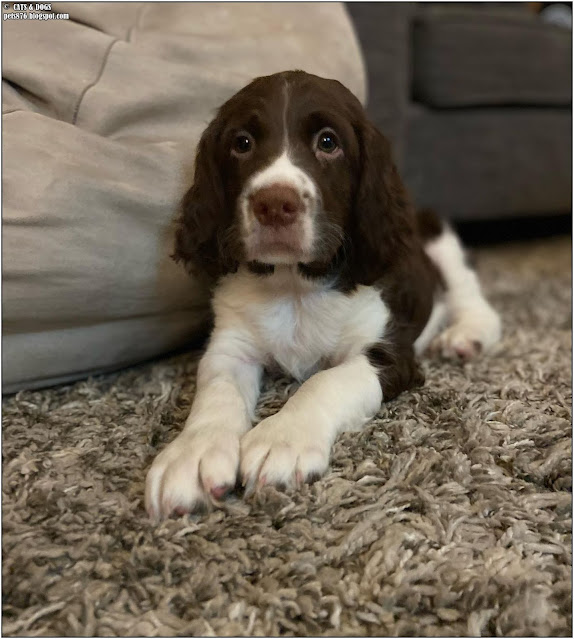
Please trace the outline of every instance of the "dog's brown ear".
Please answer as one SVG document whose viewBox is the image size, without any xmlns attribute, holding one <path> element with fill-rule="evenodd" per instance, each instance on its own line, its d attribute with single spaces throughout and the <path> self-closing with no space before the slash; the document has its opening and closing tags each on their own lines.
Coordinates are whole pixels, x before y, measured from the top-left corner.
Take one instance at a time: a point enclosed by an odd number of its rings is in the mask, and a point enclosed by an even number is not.
<svg viewBox="0 0 574 639">
<path fill-rule="evenodd" d="M 391 266 L 398 263 L 402 254 L 407 255 L 414 239 L 415 229 L 414 210 L 392 158 L 389 142 L 372 123 L 365 121 L 360 126 L 358 132 L 360 147 L 360 175 L 355 204 L 355 212 L 349 233 L 352 244 L 352 261 L 355 281 L 360 284 L 370 285 L 380 279 Z"/>
<path fill-rule="evenodd" d="M 183 262 L 186 268 L 195 274 L 206 273 L 213 280 L 237 267 L 228 252 L 227 240 L 230 235 L 229 229 L 233 222 L 233 213 L 229 210 L 217 155 L 218 150 L 219 128 L 216 118 L 204 132 L 200 140 L 196 154 L 193 184 L 184 196 L 181 207 L 182 213 L 177 222 L 175 237 L 175 250 L 172 256 L 176 262 Z"/>
</svg>

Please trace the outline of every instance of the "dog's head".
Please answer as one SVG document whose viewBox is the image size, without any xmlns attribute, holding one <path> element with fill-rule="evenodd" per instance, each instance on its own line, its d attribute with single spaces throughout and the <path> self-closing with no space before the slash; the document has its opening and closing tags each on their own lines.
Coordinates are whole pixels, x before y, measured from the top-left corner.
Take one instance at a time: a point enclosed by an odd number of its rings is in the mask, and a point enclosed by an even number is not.
<svg viewBox="0 0 574 639">
<path fill-rule="evenodd" d="M 342 268 L 354 284 L 370 284 L 377 280 L 405 245 L 413 231 L 412 211 L 404 189 L 392 160 L 387 140 L 368 120 L 360 103 L 342 84 L 299 71 L 290 71 L 256 79 L 223 104 L 201 138 L 196 157 L 194 183 L 185 196 L 176 241 L 175 258 L 216 277 L 236 269 L 241 262 L 256 265 L 297 264 L 308 275 L 320 275 Z"/>
</svg>

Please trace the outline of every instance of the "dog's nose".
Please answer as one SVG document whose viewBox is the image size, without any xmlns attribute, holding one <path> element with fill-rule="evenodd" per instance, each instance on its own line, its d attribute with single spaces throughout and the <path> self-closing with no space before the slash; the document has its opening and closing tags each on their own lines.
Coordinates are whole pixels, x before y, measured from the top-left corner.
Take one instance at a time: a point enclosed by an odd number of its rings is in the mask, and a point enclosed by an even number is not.
<svg viewBox="0 0 574 639">
<path fill-rule="evenodd" d="M 280 184 L 275 184 L 260 189 L 251 195 L 250 200 L 252 210 L 257 220 L 264 226 L 286 226 L 294 222 L 298 215 L 302 212 L 303 206 L 301 199 L 295 189 L 289 186 Z"/>
</svg>

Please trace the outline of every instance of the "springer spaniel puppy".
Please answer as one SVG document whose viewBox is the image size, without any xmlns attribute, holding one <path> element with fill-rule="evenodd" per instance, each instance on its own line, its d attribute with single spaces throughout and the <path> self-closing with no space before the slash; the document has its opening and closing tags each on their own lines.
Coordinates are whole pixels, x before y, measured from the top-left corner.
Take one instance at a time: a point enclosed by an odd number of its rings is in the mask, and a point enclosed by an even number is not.
<svg viewBox="0 0 574 639">
<path fill-rule="evenodd" d="M 425 381 L 415 358 L 431 344 L 446 356 L 469 358 L 490 348 L 500 337 L 500 318 L 483 297 L 476 275 L 467 265 L 461 245 L 451 230 L 431 213 L 416 214 L 392 160 L 388 141 L 368 120 L 360 103 L 342 84 L 295 70 L 256 79 L 223 105 L 202 136 L 197 153 L 194 182 L 185 197 L 173 256 L 194 272 L 208 274 L 213 284 L 214 329 L 198 370 L 196 398 L 181 434 L 156 457 L 146 480 L 146 508 L 153 519 L 189 512 L 202 504 L 217 503 L 239 478 L 250 492 L 266 485 L 299 485 L 326 472 L 333 440 L 344 430 L 361 428 L 378 412 L 380 404 Z M 251 428 L 263 370 L 274 365 L 303 383 L 279 412 Z"/>
</svg>

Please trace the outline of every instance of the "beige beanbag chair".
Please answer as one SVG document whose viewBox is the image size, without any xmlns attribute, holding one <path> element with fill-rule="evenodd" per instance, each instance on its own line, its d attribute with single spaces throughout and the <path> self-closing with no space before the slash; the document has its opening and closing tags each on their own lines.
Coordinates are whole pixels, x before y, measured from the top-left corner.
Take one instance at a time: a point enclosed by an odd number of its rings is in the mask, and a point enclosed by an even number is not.
<svg viewBox="0 0 574 639">
<path fill-rule="evenodd" d="M 30 21 L 8 20 L 3 23 L 4 50 L 3 293 L 3 391 L 8 392 L 63 382 L 128 365 L 170 351 L 199 336 L 208 316 L 207 293 L 170 259 L 172 224 L 180 199 L 191 177 L 195 144 L 218 106 L 254 77 L 295 67 L 340 80 L 364 100 L 365 74 L 356 38 L 344 7 L 336 3 L 113 3 L 52 3 L 53 12 L 69 13 L 70 20 Z"/>
</svg>

